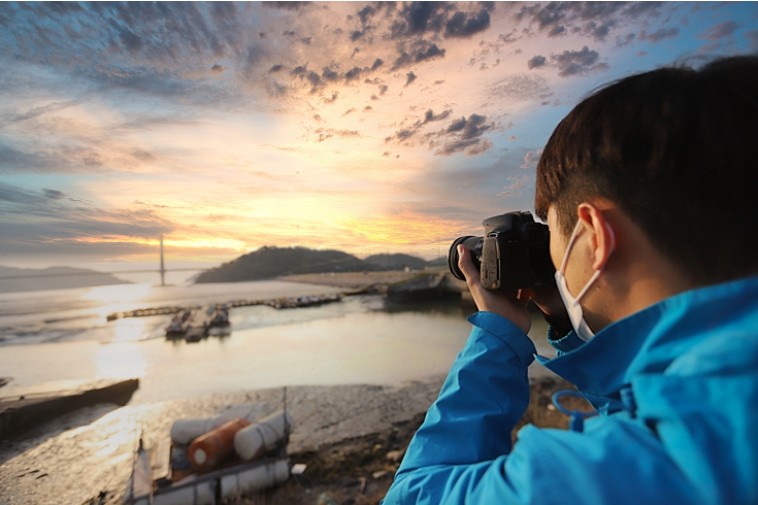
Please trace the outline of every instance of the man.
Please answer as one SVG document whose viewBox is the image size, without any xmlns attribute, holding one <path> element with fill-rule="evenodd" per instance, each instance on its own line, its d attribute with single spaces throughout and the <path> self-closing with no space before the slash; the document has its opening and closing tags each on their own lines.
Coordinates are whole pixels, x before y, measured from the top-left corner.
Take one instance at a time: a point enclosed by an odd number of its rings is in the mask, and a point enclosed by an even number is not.
<svg viewBox="0 0 758 505">
<path fill-rule="evenodd" d="M 758 57 L 733 57 L 712 62 L 700 69 L 666 68 L 626 78 L 599 91 L 580 103 L 556 128 L 543 151 L 537 170 L 535 208 L 551 229 L 550 253 L 556 268 L 557 291 L 508 293 L 483 290 L 469 251 L 459 247 L 460 265 L 479 311 L 469 318 L 474 328 L 410 446 L 383 504 L 567 504 L 584 503 L 607 504 L 758 504 L 758 188 Z M 527 407 L 529 392 L 527 370 L 536 350 L 526 335 L 531 322 L 525 306 L 531 297 L 551 324 L 548 337 L 559 353 L 555 359 L 538 358 L 547 367 L 578 386 L 599 413 L 585 421 L 583 432 L 525 426 L 512 446 L 510 433 Z"/>
</svg>

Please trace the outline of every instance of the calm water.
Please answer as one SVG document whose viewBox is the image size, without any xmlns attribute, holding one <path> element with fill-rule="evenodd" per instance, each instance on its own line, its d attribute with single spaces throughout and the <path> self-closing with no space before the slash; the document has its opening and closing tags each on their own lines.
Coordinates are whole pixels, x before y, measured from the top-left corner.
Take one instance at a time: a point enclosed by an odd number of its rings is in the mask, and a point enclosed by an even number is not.
<svg viewBox="0 0 758 505">
<path fill-rule="evenodd" d="M 341 302 L 309 308 L 277 310 L 264 305 L 231 309 L 231 334 L 223 337 L 213 336 L 198 343 L 168 342 L 163 335 L 170 316 L 119 319 L 110 323 L 105 320 L 109 313 L 140 308 L 175 305 L 189 306 L 243 299 L 249 300 L 337 292 L 337 288 L 286 282 L 270 281 L 166 287 L 132 285 L 0 295 L 0 375 L 14 378 L 0 393 L 3 397 L 31 391 L 50 391 L 101 379 L 138 377 L 142 380 L 131 404 L 217 393 L 289 385 L 366 383 L 391 384 L 446 372 L 470 331 L 465 311 L 458 302 L 407 306 L 389 311 L 380 296 L 345 297 Z"/>
<path fill-rule="evenodd" d="M 121 319 L 107 323 L 106 316 L 113 312 L 160 306 L 190 306 L 244 299 L 250 300 L 335 292 L 335 288 L 282 282 L 251 282 L 162 288 L 134 285 L 0 295 L 0 376 L 14 377 L 10 384 L 0 389 L 0 396 L 8 397 L 33 391 L 48 392 L 101 379 L 140 377 L 140 386 L 128 406 L 113 410 L 86 409 L 40 427 L 25 440 L 0 447 L 0 504 L 87 503 L 105 489 L 110 497 L 119 497 L 125 490 L 138 437 L 144 433 L 155 444 L 157 461 L 167 464 L 166 433 L 172 420 L 183 415 L 187 405 L 199 405 L 224 393 L 292 385 L 391 384 L 445 374 L 471 330 L 459 302 L 404 306 L 389 310 L 380 296 L 347 297 L 340 302 L 316 307 L 278 311 L 265 305 L 231 309 L 232 332 L 226 337 L 213 336 L 194 344 L 167 341 L 163 335 L 170 316 Z M 544 343 L 545 324 L 534 324 L 533 330 Z"/>
</svg>

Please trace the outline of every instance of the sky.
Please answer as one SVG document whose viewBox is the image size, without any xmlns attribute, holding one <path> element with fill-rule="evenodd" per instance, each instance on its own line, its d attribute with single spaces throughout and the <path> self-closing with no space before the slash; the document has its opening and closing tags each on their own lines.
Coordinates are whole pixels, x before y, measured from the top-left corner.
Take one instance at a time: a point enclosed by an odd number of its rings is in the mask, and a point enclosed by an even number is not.
<svg viewBox="0 0 758 505">
<path fill-rule="evenodd" d="M 340 249 L 360 257 L 380 253 L 406 253 L 430 259 L 446 254 L 451 240 L 462 235 L 482 235 L 481 220 L 503 212 L 533 209 L 534 170 L 542 148 L 554 127 L 579 100 L 607 82 L 669 64 L 699 64 L 711 57 L 758 52 L 758 3 L 658 2 L 628 3 L 447 3 L 284 2 L 280 3 L 64 3 L 0 3 L 0 265 L 21 267 L 92 266 L 115 272 L 126 265 L 157 264 L 160 235 L 164 235 L 167 267 L 220 264 L 264 246 Z"/>
</svg>

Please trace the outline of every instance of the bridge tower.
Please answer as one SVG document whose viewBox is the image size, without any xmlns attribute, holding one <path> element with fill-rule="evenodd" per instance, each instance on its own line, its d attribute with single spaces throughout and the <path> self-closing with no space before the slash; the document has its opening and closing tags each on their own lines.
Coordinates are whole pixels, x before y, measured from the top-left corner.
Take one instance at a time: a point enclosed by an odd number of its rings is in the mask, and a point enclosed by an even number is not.
<svg viewBox="0 0 758 505">
<path fill-rule="evenodd" d="M 161 233 L 160 240 L 160 268 L 161 282 L 161 286 L 165 286 L 165 275 L 166 269 L 165 271 L 164 254 L 164 246 L 163 233 Z"/>
</svg>

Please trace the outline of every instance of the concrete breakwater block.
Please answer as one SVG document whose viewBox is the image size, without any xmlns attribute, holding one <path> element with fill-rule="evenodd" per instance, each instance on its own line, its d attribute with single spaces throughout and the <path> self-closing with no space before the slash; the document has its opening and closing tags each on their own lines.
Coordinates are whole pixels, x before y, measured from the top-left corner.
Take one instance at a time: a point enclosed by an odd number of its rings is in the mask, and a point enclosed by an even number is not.
<svg viewBox="0 0 758 505">
<path fill-rule="evenodd" d="M 82 386 L 76 389 L 40 394 L 23 395 L 0 400 L 0 439 L 7 439 L 19 435 L 43 422 L 81 408 L 102 403 L 109 403 L 119 405 L 125 405 L 139 386 L 139 379 L 134 378 L 120 381 L 104 381 Z"/>
</svg>

